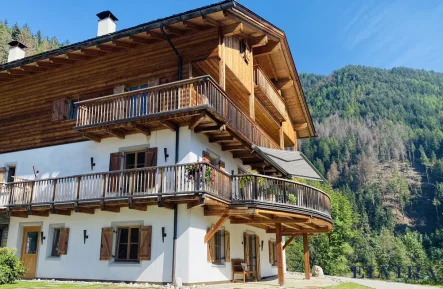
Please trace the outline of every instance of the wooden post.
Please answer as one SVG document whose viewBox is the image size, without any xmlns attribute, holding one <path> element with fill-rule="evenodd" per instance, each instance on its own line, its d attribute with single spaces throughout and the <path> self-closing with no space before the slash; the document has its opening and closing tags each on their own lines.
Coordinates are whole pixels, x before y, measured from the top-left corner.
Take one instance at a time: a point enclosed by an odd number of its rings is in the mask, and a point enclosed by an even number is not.
<svg viewBox="0 0 443 289">
<path fill-rule="evenodd" d="M 283 123 L 281 123 L 279 132 L 280 144 L 281 149 L 284 150 L 285 146 L 284 141 L 284 134 Z"/>
<path fill-rule="evenodd" d="M 305 278 L 306 280 L 310 280 L 310 261 L 308 244 L 308 240 L 307 233 L 304 233 L 303 236 L 304 254 L 304 260 Z"/>
<path fill-rule="evenodd" d="M 282 240 L 281 227 L 281 223 L 277 223 L 275 224 L 276 234 L 276 246 L 277 254 L 278 274 L 278 280 L 279 286 L 283 286 L 284 284 L 284 277 L 283 258 L 283 253 Z"/>
</svg>

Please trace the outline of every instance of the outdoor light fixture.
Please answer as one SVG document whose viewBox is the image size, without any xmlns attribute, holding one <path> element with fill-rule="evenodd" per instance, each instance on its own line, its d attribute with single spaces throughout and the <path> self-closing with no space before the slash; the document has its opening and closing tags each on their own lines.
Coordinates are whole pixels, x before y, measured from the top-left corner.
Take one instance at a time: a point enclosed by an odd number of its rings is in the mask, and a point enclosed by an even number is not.
<svg viewBox="0 0 443 289">
<path fill-rule="evenodd" d="M 164 151 L 165 161 L 166 163 L 168 156 L 169 158 L 169 154 L 167 153 L 167 149 L 165 146 Z"/>
<path fill-rule="evenodd" d="M 83 231 L 84 245 L 86 242 L 86 238 L 87 240 L 89 236 L 87 234 L 87 230 L 83 230 Z"/>
<path fill-rule="evenodd" d="M 43 244 L 43 240 L 47 239 L 46 238 L 44 235 L 43 231 L 40 232 L 41 238 L 40 236 L 41 244 Z"/>
<path fill-rule="evenodd" d="M 264 240 L 261 240 L 261 251 L 263 251 L 264 244 Z"/>
<path fill-rule="evenodd" d="M 165 231 L 165 227 L 162 227 L 162 240 L 164 244 L 164 240 L 167 235 Z"/>
<path fill-rule="evenodd" d="M 90 158 L 91 164 L 91 172 L 96 164 L 94 161 L 94 158 L 92 157 Z"/>
</svg>

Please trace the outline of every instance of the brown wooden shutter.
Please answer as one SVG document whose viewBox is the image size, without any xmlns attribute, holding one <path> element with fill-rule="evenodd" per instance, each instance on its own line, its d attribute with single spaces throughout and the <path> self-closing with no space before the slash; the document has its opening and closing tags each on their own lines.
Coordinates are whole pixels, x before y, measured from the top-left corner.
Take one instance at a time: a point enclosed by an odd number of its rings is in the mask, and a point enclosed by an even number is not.
<svg viewBox="0 0 443 289">
<path fill-rule="evenodd" d="M 58 247 L 58 251 L 60 255 L 65 255 L 67 254 L 69 235 L 70 229 L 68 228 L 60 228 L 60 234 Z"/>
<path fill-rule="evenodd" d="M 100 255 L 100 260 L 111 260 L 112 258 L 112 248 L 113 240 L 114 228 L 112 227 L 108 227 L 106 228 L 102 228 L 101 244 Z"/>
<path fill-rule="evenodd" d="M 111 153 L 110 156 L 110 162 L 109 169 L 110 171 L 121 170 L 121 163 L 122 159 L 120 151 L 115 153 Z"/>
<path fill-rule="evenodd" d="M 230 251 L 230 233 L 227 231 L 225 231 L 225 261 L 227 262 L 231 262 Z"/>
<path fill-rule="evenodd" d="M 54 121 L 63 120 L 68 118 L 69 104 L 69 100 L 66 98 L 62 98 L 60 99 L 54 100 L 53 104 L 52 119 Z"/>
<path fill-rule="evenodd" d="M 3 167 L 1 168 L 0 169 L 0 182 L 5 182 L 5 179 L 6 169 L 7 168 Z"/>
<path fill-rule="evenodd" d="M 148 167 L 157 166 L 157 151 L 158 151 L 157 147 L 153 147 L 155 148 L 150 148 L 146 150 L 145 157 L 145 167 Z"/>
<path fill-rule="evenodd" d="M 215 261 L 215 237 L 214 239 L 215 233 L 214 235 L 207 243 L 207 261 L 212 263 L 213 262 Z M 207 231 L 208 233 L 210 230 L 210 228 L 208 228 Z"/>
<path fill-rule="evenodd" d="M 256 247 L 255 245 L 256 251 L 256 269 L 257 279 L 260 280 L 261 280 L 261 272 L 260 263 L 261 259 L 260 254 L 260 240 L 259 236 L 256 236 Z"/>
<path fill-rule="evenodd" d="M 269 239 L 268 243 L 269 251 L 269 262 L 272 266 L 273 262 L 273 252 L 272 243 Z"/>
<path fill-rule="evenodd" d="M 151 260 L 151 250 L 152 230 L 152 226 L 141 226 L 139 232 L 139 259 L 140 261 L 145 260 Z"/>
<path fill-rule="evenodd" d="M 251 244 L 249 244 L 249 240 L 248 236 L 245 231 L 244 233 L 245 247 L 245 261 L 249 266 L 250 264 L 249 259 L 250 261 L 250 256 L 249 249 Z"/>
</svg>

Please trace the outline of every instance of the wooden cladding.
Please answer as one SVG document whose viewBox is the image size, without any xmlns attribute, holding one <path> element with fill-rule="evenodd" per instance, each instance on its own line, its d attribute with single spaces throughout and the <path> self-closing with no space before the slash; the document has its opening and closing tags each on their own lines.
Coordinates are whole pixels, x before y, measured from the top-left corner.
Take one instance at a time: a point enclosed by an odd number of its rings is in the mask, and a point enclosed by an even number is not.
<svg viewBox="0 0 443 289">
<path fill-rule="evenodd" d="M 78 102 L 77 125 L 77 130 L 83 131 L 91 127 L 99 127 L 115 123 L 121 123 L 166 113 L 177 113 L 186 109 L 208 107 L 243 137 L 247 139 L 253 144 L 270 148 L 279 149 L 280 147 L 276 142 L 258 127 L 256 123 L 239 108 L 226 94 L 210 76 L 203 76 L 195 78 L 157 86 L 130 92 L 124 94 L 114 95 Z"/>
<path fill-rule="evenodd" d="M 60 234 L 58 247 L 58 251 L 59 255 L 65 255 L 67 254 L 68 246 L 69 235 L 70 229 L 68 228 L 60 228 Z"/>
</svg>

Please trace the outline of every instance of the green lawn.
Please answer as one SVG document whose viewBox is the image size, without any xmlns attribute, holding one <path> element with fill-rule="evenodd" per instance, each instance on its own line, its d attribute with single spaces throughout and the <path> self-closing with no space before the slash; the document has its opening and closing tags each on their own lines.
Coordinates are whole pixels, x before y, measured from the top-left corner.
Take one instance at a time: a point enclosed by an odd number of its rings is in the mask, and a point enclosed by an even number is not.
<svg viewBox="0 0 443 289">
<path fill-rule="evenodd" d="M 325 287 L 325 289 L 366 289 L 370 287 L 368 287 L 353 283 L 344 283 L 342 284 L 330 287 Z"/>
<path fill-rule="evenodd" d="M 123 286 L 109 285 L 105 284 L 95 285 L 86 285 L 86 283 L 71 284 L 67 284 L 51 282 L 46 282 L 42 281 L 38 282 L 30 282 L 22 281 L 14 284 L 2 285 L 0 287 L 2 289 L 59 289 L 124 289 L 128 287 Z M 145 288 L 149 288 L 148 286 Z"/>
</svg>

